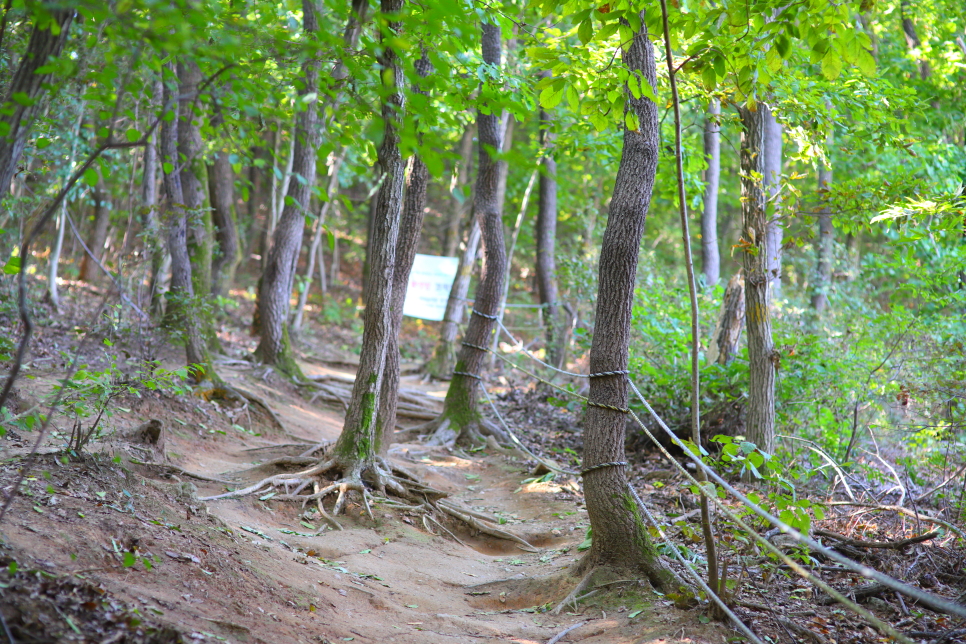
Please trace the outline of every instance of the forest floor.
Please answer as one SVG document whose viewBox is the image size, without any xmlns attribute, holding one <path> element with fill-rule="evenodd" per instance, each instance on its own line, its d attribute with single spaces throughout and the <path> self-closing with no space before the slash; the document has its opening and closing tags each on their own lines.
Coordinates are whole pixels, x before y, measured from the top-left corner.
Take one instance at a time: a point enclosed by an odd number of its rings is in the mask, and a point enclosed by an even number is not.
<svg viewBox="0 0 966 644">
<path fill-rule="evenodd" d="M 498 517 L 500 524 L 537 547 L 532 553 L 511 542 L 480 535 L 454 521 L 444 522 L 460 543 L 423 522 L 422 517 L 377 504 L 372 521 L 357 503 L 350 503 L 340 531 L 325 528 L 317 515 L 302 515 L 299 505 L 254 497 L 203 502 L 198 499 L 286 470 L 263 463 L 338 437 L 343 421 L 343 408 L 318 402 L 263 368 L 228 359 L 218 370 L 231 385 L 257 395 L 279 416 L 281 427 L 255 404 L 243 409 L 195 395 L 146 394 L 115 399 L 107 433 L 80 456 L 62 459 L 69 421 L 58 417 L 0 528 L 0 611 L 13 642 L 344 642 L 485 642 L 544 643 L 572 626 L 561 643 L 739 642 L 731 625 L 709 620 L 705 608 L 685 610 L 636 582 L 594 595 L 556 616 L 548 612 L 577 582 L 564 573 L 578 557 L 588 523 L 578 479 L 533 480 L 533 462 L 496 450 L 467 452 L 407 443 L 394 445 L 389 456 L 464 507 Z M 808 584 L 764 565 L 745 571 L 736 609 L 754 630 L 775 642 L 876 643 L 885 639 L 836 606 L 823 606 Z M 884 571 L 955 599 L 964 591 L 966 552 L 945 538 L 867 560 Z M 545 403 L 534 391 L 510 390 L 499 403 L 503 412 L 537 450 L 561 461 L 565 450 L 581 451 L 578 415 Z M 39 329 L 27 379 L 18 384 L 18 406 L 24 407 L 42 399 L 65 372 L 60 352 L 79 318 L 66 315 L 64 321 Z M 632 475 L 647 502 L 668 524 L 695 507 L 686 483 L 652 455 L 637 455 Z M 866 606 L 901 629 L 936 634 L 922 641 L 960 642 L 957 624 L 943 616 L 897 602 L 890 594 L 870 598 Z M 320 328 L 306 343 L 305 374 L 350 378 L 353 335 Z M 83 359 L 101 365 L 113 355 L 135 357 L 150 351 L 170 368 L 178 367 L 180 350 L 154 335 L 130 333 L 107 346 L 89 341 Z M 867 537 L 898 538 L 919 533 L 913 522 L 874 515 L 859 517 L 832 513 L 822 527 Z M 0 492 L 10 494 L 36 435 L 10 432 L 0 442 Z M 252 340 L 239 327 L 221 334 L 226 354 L 245 355 Z M 446 385 L 406 376 L 403 385 L 441 400 Z M 826 578 L 839 588 L 852 589 L 862 581 L 847 572 L 827 571 Z M 695 553 L 701 553 L 695 530 L 682 522 L 677 536 Z M 160 421 L 160 440 L 154 442 L 135 431 L 151 421 Z"/>
</svg>

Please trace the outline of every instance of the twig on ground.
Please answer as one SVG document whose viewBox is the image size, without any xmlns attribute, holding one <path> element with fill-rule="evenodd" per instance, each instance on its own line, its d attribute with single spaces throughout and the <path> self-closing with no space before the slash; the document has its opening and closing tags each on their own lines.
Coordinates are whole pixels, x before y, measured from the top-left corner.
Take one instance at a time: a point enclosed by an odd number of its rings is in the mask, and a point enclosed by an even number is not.
<svg viewBox="0 0 966 644">
<path fill-rule="evenodd" d="M 229 485 L 236 484 L 234 482 L 223 479 L 208 476 L 188 471 L 178 466 L 170 464 L 135 460 L 130 458 L 130 462 L 139 465 L 171 470 L 179 474 L 200 480 Z"/>
<path fill-rule="evenodd" d="M 961 538 L 966 540 L 966 535 L 960 529 L 948 522 L 922 513 L 917 513 L 904 507 L 895 505 L 886 505 L 845 501 L 832 501 L 825 504 L 831 506 L 848 506 L 869 508 L 877 510 L 892 511 L 912 517 L 918 520 L 939 525 L 946 528 Z"/>
<path fill-rule="evenodd" d="M 587 623 L 586 621 L 582 621 L 577 623 L 570 626 L 553 637 L 549 640 L 548 640 L 547 644 L 556 644 L 562 640 L 566 635 Z"/>
<path fill-rule="evenodd" d="M 939 536 L 940 532 L 934 531 L 918 536 L 900 540 L 884 542 L 873 542 L 850 538 L 834 532 L 823 530 L 815 530 L 814 534 L 818 536 L 822 536 L 834 539 L 849 545 L 864 548 L 900 549 L 906 546 L 927 541 Z"/>
</svg>

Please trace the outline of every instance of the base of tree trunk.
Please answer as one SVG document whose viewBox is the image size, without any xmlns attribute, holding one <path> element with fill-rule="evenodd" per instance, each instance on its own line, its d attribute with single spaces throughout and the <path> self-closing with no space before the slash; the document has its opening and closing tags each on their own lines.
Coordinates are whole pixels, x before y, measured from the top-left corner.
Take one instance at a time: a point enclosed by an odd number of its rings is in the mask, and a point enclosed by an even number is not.
<svg viewBox="0 0 966 644">
<path fill-rule="evenodd" d="M 428 375 L 435 379 L 448 381 L 452 378 L 457 359 L 456 347 L 454 343 L 448 342 L 442 339 L 437 345 L 431 358 L 424 366 L 423 371 Z"/>
<path fill-rule="evenodd" d="M 441 446 L 452 447 L 456 445 L 470 447 L 475 447 L 488 442 L 488 437 L 492 437 L 499 443 L 510 445 L 510 438 L 503 429 L 467 409 L 463 409 L 456 413 L 449 413 L 445 411 L 437 418 L 423 425 L 411 429 L 411 433 L 427 436 L 425 444 L 431 446 Z"/>
<path fill-rule="evenodd" d="M 295 381 L 304 381 L 305 377 L 297 363 L 287 323 L 282 330 L 281 346 L 277 353 L 273 353 L 264 342 L 260 342 L 254 353 L 255 359 L 267 366 L 271 366 L 288 378 Z"/>
</svg>

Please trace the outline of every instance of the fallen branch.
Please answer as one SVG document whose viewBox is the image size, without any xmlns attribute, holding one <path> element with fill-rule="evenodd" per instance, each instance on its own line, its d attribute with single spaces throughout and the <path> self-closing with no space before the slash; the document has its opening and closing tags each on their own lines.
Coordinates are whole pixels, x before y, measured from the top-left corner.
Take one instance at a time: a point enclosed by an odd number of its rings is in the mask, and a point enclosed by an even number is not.
<svg viewBox="0 0 966 644">
<path fill-rule="evenodd" d="M 550 639 L 546 644 L 556 644 L 561 641 L 564 637 L 572 631 L 586 624 L 588 622 L 582 621 L 567 628 Z"/>
<path fill-rule="evenodd" d="M 814 530 L 815 535 L 834 539 L 851 546 L 866 548 L 900 549 L 906 546 L 927 541 L 939 536 L 940 532 L 934 531 L 914 537 L 895 541 L 881 542 L 873 542 L 850 538 L 834 532 L 823 530 Z"/>
<path fill-rule="evenodd" d="M 892 511 L 923 521 L 944 527 L 954 533 L 962 539 L 966 540 L 966 534 L 961 530 L 950 523 L 943 520 L 910 510 L 904 507 L 895 505 L 882 505 L 870 503 L 865 503 L 845 501 L 832 501 L 825 504 L 831 506 L 846 506 L 861 507 L 879 510 Z"/>
<path fill-rule="evenodd" d="M 230 485 L 235 483 L 224 479 L 208 476 L 188 471 L 178 466 L 170 464 L 153 462 L 141 461 L 131 458 L 130 462 L 137 465 L 171 470 L 179 474 L 204 481 Z"/>
</svg>

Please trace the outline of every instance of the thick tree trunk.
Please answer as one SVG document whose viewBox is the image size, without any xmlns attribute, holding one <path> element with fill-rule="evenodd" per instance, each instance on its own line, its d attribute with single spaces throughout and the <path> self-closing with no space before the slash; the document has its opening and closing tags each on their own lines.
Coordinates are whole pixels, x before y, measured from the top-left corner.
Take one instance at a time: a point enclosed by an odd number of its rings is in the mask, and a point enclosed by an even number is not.
<svg viewBox="0 0 966 644">
<path fill-rule="evenodd" d="M 484 422 L 479 410 L 478 397 L 485 352 L 490 343 L 498 314 L 497 310 L 507 272 L 501 204 L 499 198 L 499 167 L 488 151 L 503 149 L 499 116 L 491 110 L 488 115 L 478 110 L 477 125 L 479 144 L 478 171 L 474 196 L 474 215 L 479 218 L 484 248 L 484 261 L 481 278 L 477 288 L 473 309 L 447 394 L 442 415 L 435 422 L 435 432 L 431 441 L 437 443 L 476 442 L 481 439 L 480 430 L 496 433 L 500 431 Z M 502 46 L 500 28 L 494 24 L 482 22 L 482 50 L 484 63 L 500 67 L 502 58 Z"/>
<path fill-rule="evenodd" d="M 628 366 L 631 314 L 640 243 L 652 194 L 659 155 L 660 138 L 657 106 L 647 98 L 636 98 L 626 90 L 627 110 L 635 112 L 640 124 L 638 131 L 625 130 L 621 157 L 600 254 L 596 323 L 590 357 L 590 373 L 626 370 Z M 623 465 L 612 465 L 589 470 L 583 478 L 588 513 L 593 533 L 592 548 L 580 563 L 579 570 L 602 565 L 641 571 L 657 586 L 667 586 L 674 578 L 661 564 L 638 510 L 630 498 Z M 624 462 L 626 415 L 598 404 L 625 409 L 629 405 L 627 380 L 624 376 L 592 377 L 585 423 L 583 466 L 585 470 L 606 464 Z M 657 82 L 654 51 L 642 19 L 642 27 L 622 55 L 625 67 L 656 89 Z"/>
<path fill-rule="evenodd" d="M 304 221 L 316 175 L 316 151 L 319 138 L 317 100 L 311 100 L 299 114 L 295 134 L 295 147 L 292 171 L 305 179 L 291 182 L 288 189 L 289 196 L 274 234 L 274 239 L 259 291 L 259 302 L 261 339 L 255 353 L 263 363 L 275 366 L 287 375 L 296 376 L 302 373 L 296 364 L 288 333 L 288 318 L 295 263 L 302 245 Z M 299 96 L 318 95 L 320 62 L 313 54 L 304 65 L 305 84 Z M 303 0 L 304 31 L 314 39 L 319 28 L 313 0 Z"/>
<path fill-rule="evenodd" d="M 165 66 L 170 80 L 165 84 L 164 99 L 165 110 L 174 111 L 174 118 L 162 121 L 160 141 L 161 160 L 175 169 L 171 172 L 164 172 L 168 247 L 171 258 L 171 280 L 166 317 L 169 327 L 180 330 L 184 335 L 187 363 L 192 366 L 191 375 L 198 381 L 214 376 L 208 353 L 207 343 L 203 337 L 202 326 L 195 309 L 191 262 L 188 253 L 188 236 L 187 213 L 183 205 L 185 201 L 181 181 L 182 173 L 177 171 L 179 152 L 179 113 L 176 65 L 168 62 Z"/>
<path fill-rule="evenodd" d="M 402 326 L 404 304 L 410 275 L 418 246 L 424 218 L 427 190 L 430 178 L 428 168 L 417 153 L 411 160 L 395 253 L 392 294 L 389 303 L 391 326 L 389 330 L 380 402 L 378 423 L 380 454 L 386 455 L 396 424 L 400 376 L 399 334 Z M 425 53 L 415 64 L 416 71 L 423 79 L 432 72 L 432 67 Z M 427 92 L 416 89 L 423 94 Z"/>
<path fill-rule="evenodd" d="M 212 275 L 211 294 L 217 296 L 224 295 L 232 285 L 236 268 L 241 259 L 241 250 L 239 244 L 237 225 L 233 196 L 234 175 L 227 150 L 215 151 L 212 165 L 208 166 L 208 176 L 212 217 L 215 229 L 217 247 L 212 264 Z"/>
<path fill-rule="evenodd" d="M 783 127 L 778 122 L 772 110 L 768 109 L 765 117 L 763 154 L 764 188 L 767 194 L 767 226 L 765 250 L 766 254 L 766 268 L 770 287 L 768 297 L 770 303 L 781 297 L 781 269 L 783 234 L 783 225 L 780 218 L 780 186 L 782 170 L 782 143 Z"/>
<path fill-rule="evenodd" d="M 462 195 L 462 201 L 453 196 L 452 201 L 452 209 L 445 233 L 443 248 L 443 256 L 453 256 L 457 253 L 460 240 L 460 234 L 461 222 L 472 201 L 472 197 L 463 193 L 463 188 L 469 184 L 475 128 L 473 125 L 467 125 L 460 143 L 460 159 L 451 193 L 454 195 L 458 193 Z"/>
<path fill-rule="evenodd" d="M 207 172 L 203 156 L 203 142 L 200 129 L 201 121 L 200 103 L 196 100 L 202 78 L 201 72 L 195 60 L 189 59 L 178 63 L 180 91 L 178 146 L 180 174 L 185 208 L 189 215 L 188 250 L 191 263 L 194 292 L 200 295 L 211 293 L 211 277 L 214 239 L 214 230 L 211 211 L 208 201 Z"/>
<path fill-rule="evenodd" d="M 702 248 L 702 266 L 706 286 L 710 288 L 716 285 L 720 278 L 720 258 L 718 242 L 717 223 L 718 197 L 721 170 L 720 159 L 720 103 L 718 99 L 712 99 L 709 104 L 704 127 L 704 153 L 708 166 L 705 173 L 704 205 L 701 222 Z"/>
<path fill-rule="evenodd" d="M 93 201 L 93 227 L 86 245 L 97 260 L 102 260 L 109 230 L 111 209 L 106 194 L 103 190 L 103 180 L 101 179 L 91 190 L 91 197 Z M 89 255 L 85 253 L 80 265 L 79 280 L 90 283 L 94 281 L 99 272 L 99 268 Z"/>
<path fill-rule="evenodd" d="M 811 297 L 811 306 L 818 313 L 824 311 L 828 303 L 828 291 L 831 285 L 833 250 L 833 228 L 830 208 L 827 200 L 828 192 L 832 179 L 832 167 L 820 162 L 818 173 L 818 191 L 821 201 L 821 205 L 818 215 L 817 265 L 813 281 L 813 293 Z"/>
<path fill-rule="evenodd" d="M 709 363 L 717 363 L 723 365 L 728 365 L 732 363 L 737 355 L 742 329 L 745 323 L 746 308 L 745 303 L 745 286 L 743 274 L 740 270 L 729 281 L 725 291 L 721 311 L 714 331 L 711 336 L 711 340 L 706 357 Z"/>
<path fill-rule="evenodd" d="M 746 424 L 748 440 L 770 455 L 774 446 L 776 356 L 772 338 L 771 317 L 768 297 L 770 272 L 766 249 L 767 221 L 765 188 L 758 176 L 765 177 L 764 156 L 766 125 L 770 118 L 770 107 L 759 102 L 755 111 L 743 107 L 739 109 L 743 129 L 741 140 L 740 155 L 742 192 L 741 197 L 744 240 L 748 245 L 741 253 L 745 276 L 746 319 L 749 362 L 749 394 Z"/>
<path fill-rule="evenodd" d="M 399 125 L 405 110 L 404 73 L 397 53 L 391 46 L 384 46 L 379 62 L 383 70 L 382 82 L 389 91 L 382 107 L 382 116 L 385 124 L 383 139 L 378 152 L 378 170 L 383 179 L 378 195 L 368 252 L 370 256 L 370 277 L 364 319 L 364 331 L 358 369 L 343 430 L 333 450 L 333 455 L 354 470 L 348 475 L 356 475 L 375 466 L 375 461 L 382 451 L 381 436 L 377 420 L 386 361 L 392 328 L 393 313 L 391 306 L 395 283 L 396 251 L 403 200 L 406 164 L 400 153 Z M 383 14 L 394 15 L 402 9 L 403 0 L 382 0 L 381 7 Z M 399 23 L 389 21 L 387 28 L 390 33 L 399 31 Z"/>
<path fill-rule="evenodd" d="M 75 13 L 74 9 L 60 9 L 58 3 L 43 3 L 49 12 L 50 22 L 38 21 L 34 26 L 25 52 L 15 73 L 4 101 L 4 112 L 0 117 L 0 124 L 3 124 L 4 135 L 0 137 L 0 194 L 7 193 L 25 147 L 33 121 L 44 105 L 42 99 L 51 80 L 51 72 L 36 73 L 47 64 L 50 58 L 59 56 L 68 37 L 70 27 Z"/>
<path fill-rule="evenodd" d="M 544 153 L 539 181 L 538 194 L 539 198 L 536 231 L 537 252 L 536 257 L 536 279 L 545 330 L 547 357 L 549 363 L 560 368 L 564 359 L 564 334 L 560 319 L 556 278 L 555 253 L 557 218 L 557 168 L 553 146 L 553 116 L 541 108 L 539 116 L 541 126 L 540 133 L 540 143 Z"/>
</svg>

